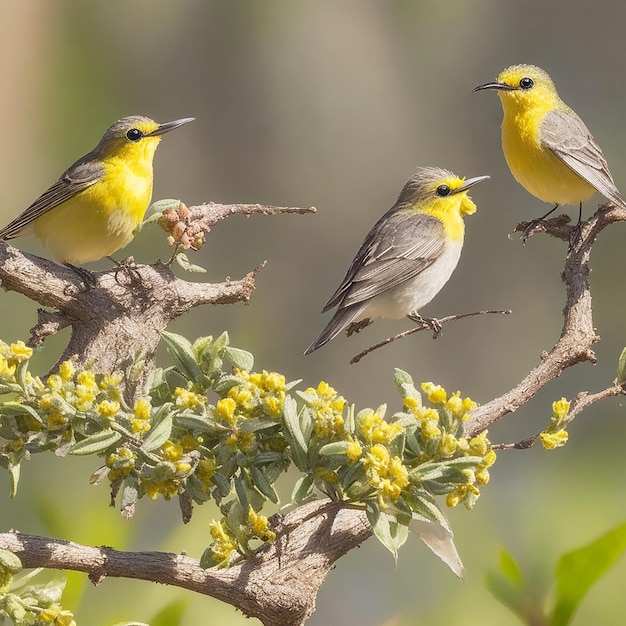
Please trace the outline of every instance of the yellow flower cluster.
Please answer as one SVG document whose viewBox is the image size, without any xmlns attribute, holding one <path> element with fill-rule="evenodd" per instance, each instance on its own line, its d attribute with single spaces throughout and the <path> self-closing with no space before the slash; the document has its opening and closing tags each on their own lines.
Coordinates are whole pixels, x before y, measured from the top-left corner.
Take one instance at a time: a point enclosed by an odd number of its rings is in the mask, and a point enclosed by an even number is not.
<svg viewBox="0 0 626 626">
<path fill-rule="evenodd" d="M 69 610 L 64 610 L 59 606 L 54 604 L 39 613 L 37 623 L 50 624 L 53 626 L 77 626 L 73 615 Z"/>
<path fill-rule="evenodd" d="M 322 439 L 329 440 L 343 440 L 346 436 L 344 425 L 343 412 L 346 402 L 344 398 L 337 394 L 336 390 L 325 382 L 321 380 L 316 389 L 311 387 L 306 389 L 304 393 L 308 396 L 307 402 L 314 412 L 314 431 L 316 435 Z"/>
<path fill-rule="evenodd" d="M 211 545 L 212 559 L 218 566 L 227 566 L 232 554 L 237 548 L 237 544 L 234 538 L 230 536 L 223 521 L 212 520 L 209 525 L 210 533 L 213 540 Z"/>
<path fill-rule="evenodd" d="M 136 454 L 127 447 L 124 446 L 117 449 L 116 452 L 112 453 L 107 457 L 106 464 L 109 468 L 109 472 L 108 476 L 110 481 L 114 482 L 128 475 L 135 467 L 135 462 L 137 458 Z"/>
<path fill-rule="evenodd" d="M 359 415 L 358 424 L 359 431 L 364 441 L 370 444 L 379 444 L 388 445 L 397 435 L 403 431 L 402 425 L 390 423 L 384 420 L 384 414 L 386 407 L 382 406 L 376 411 L 366 410 Z"/>
<path fill-rule="evenodd" d="M 250 530 L 255 537 L 267 543 L 273 542 L 276 538 L 276 533 L 270 529 L 268 519 L 264 516 L 256 512 L 249 506 L 248 515 L 248 525 Z"/>
<path fill-rule="evenodd" d="M 204 458 L 199 461 L 195 474 L 202 484 L 201 490 L 206 493 L 214 484 L 212 479 L 216 470 L 216 463 L 215 459 L 209 458 Z"/>
<path fill-rule="evenodd" d="M 370 485 L 377 491 L 381 508 L 387 508 L 387 502 L 396 502 L 401 494 L 402 490 L 409 485 L 408 472 L 401 459 L 397 456 L 391 456 L 387 448 L 379 443 L 372 446 L 362 460 Z"/>
<path fill-rule="evenodd" d="M 570 402 L 563 398 L 554 402 L 552 406 L 552 414 L 550 426 L 540 434 L 540 439 L 543 447 L 548 450 L 552 450 L 566 444 L 568 440 L 568 433 L 565 428 L 569 421 L 569 416 Z"/>
<path fill-rule="evenodd" d="M 487 438 L 487 431 L 484 431 L 469 441 L 462 437 L 457 440 L 457 447 L 463 456 L 477 456 L 482 457 L 482 461 L 473 468 L 467 468 L 461 471 L 467 482 L 458 485 L 446 496 L 446 505 L 453 508 L 462 502 L 468 510 L 473 507 L 480 494 L 479 486 L 486 485 L 490 478 L 488 469 L 496 462 L 496 454 Z"/>
<path fill-rule="evenodd" d="M 205 396 L 177 386 L 174 391 L 176 406 L 193 410 L 198 406 L 204 404 L 206 400 Z"/>
<path fill-rule="evenodd" d="M 244 414 L 249 416 L 260 406 L 266 415 L 278 420 L 282 415 L 286 393 L 286 381 L 284 376 L 278 373 L 263 371 L 259 373 L 252 373 L 235 368 L 234 374 L 241 379 L 241 383 L 231 388 L 227 396 L 235 401 L 239 410 Z"/>
<path fill-rule="evenodd" d="M 133 415 L 131 419 L 131 429 L 134 434 L 145 435 L 151 429 L 150 418 L 150 413 L 151 409 L 150 400 L 147 398 L 141 398 L 136 401 L 133 411 Z"/>
<path fill-rule="evenodd" d="M 17 365 L 30 359 L 33 353 L 33 349 L 27 346 L 21 340 L 9 345 L 0 340 L 0 381 L 11 383 L 15 383 L 15 373 Z"/>
</svg>

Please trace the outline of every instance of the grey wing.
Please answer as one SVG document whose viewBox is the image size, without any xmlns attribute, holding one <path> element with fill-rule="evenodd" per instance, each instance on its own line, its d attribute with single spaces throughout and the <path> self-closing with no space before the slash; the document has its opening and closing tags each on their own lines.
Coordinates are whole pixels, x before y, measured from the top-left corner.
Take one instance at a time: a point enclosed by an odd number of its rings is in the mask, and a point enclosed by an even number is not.
<svg viewBox="0 0 626 626">
<path fill-rule="evenodd" d="M 427 215 L 411 213 L 409 209 L 392 208 L 370 231 L 354 259 L 341 284 L 325 306 L 322 313 L 338 304 L 342 308 L 366 301 L 414 277 L 432 264 L 441 254 L 445 245 L 445 235 L 443 224 L 437 219 Z"/>
<path fill-rule="evenodd" d="M 615 184 L 602 151 L 580 117 L 571 110 L 550 111 L 545 117 L 541 125 L 541 134 L 542 142 L 566 165 L 590 184 L 601 194 L 615 204 L 626 208 L 626 204 Z"/>
<path fill-rule="evenodd" d="M 62 174 L 60 178 L 38 198 L 22 213 L 5 227 L 0 230 L 0 239 L 4 240 L 28 234 L 34 221 L 50 210 L 58 206 L 102 179 L 105 170 L 102 165 L 93 161 L 78 161 Z"/>
</svg>

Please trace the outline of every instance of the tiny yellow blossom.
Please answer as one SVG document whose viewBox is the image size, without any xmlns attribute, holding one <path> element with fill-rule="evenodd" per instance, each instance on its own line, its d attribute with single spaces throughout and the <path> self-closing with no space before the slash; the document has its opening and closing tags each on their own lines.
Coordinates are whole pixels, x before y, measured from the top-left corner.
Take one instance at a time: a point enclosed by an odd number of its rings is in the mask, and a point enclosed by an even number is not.
<svg viewBox="0 0 626 626">
<path fill-rule="evenodd" d="M 183 455 L 183 448 L 179 443 L 168 440 L 162 445 L 161 449 L 163 453 L 163 457 L 169 461 L 178 461 Z"/>
<path fill-rule="evenodd" d="M 547 450 L 552 450 L 558 447 L 564 446 L 568 439 L 568 432 L 563 429 L 553 433 L 546 432 L 542 432 L 540 435 L 541 442 L 543 447 Z"/>
<path fill-rule="evenodd" d="M 68 421 L 66 417 L 59 413 L 55 412 L 46 415 L 47 422 L 47 426 L 48 430 L 57 430 L 62 428 L 66 426 Z"/>
<path fill-rule="evenodd" d="M 346 454 L 347 458 L 351 461 L 355 461 L 361 456 L 362 452 L 362 448 L 358 441 L 351 441 L 348 446 L 346 450 Z"/>
<path fill-rule="evenodd" d="M 180 443 L 186 453 L 187 452 L 198 449 L 200 443 L 199 438 L 195 437 L 188 433 L 185 433 L 180 439 Z"/>
<path fill-rule="evenodd" d="M 248 522 L 251 532 L 258 538 L 265 542 L 271 543 L 275 540 L 276 536 L 275 532 L 270 529 L 268 519 L 264 516 L 256 512 L 249 506 L 248 517 Z"/>
<path fill-rule="evenodd" d="M 414 397 L 410 396 L 405 396 L 403 400 L 404 407 L 410 410 L 415 409 L 420 407 L 420 403 L 418 399 Z"/>
<path fill-rule="evenodd" d="M 141 398 L 136 401 L 133 412 L 135 418 L 139 420 L 150 420 L 150 413 L 151 407 L 149 398 Z"/>
<path fill-rule="evenodd" d="M 493 465 L 496 461 L 497 456 L 495 451 L 492 449 L 487 452 L 483 459 L 482 465 L 485 467 L 489 467 Z"/>
<path fill-rule="evenodd" d="M 426 420 L 422 423 L 421 430 L 421 437 L 423 441 L 427 442 L 441 437 L 442 432 L 438 425 L 432 420 Z"/>
<path fill-rule="evenodd" d="M 316 475 L 320 477 L 323 480 L 329 483 L 336 483 L 338 480 L 338 476 L 336 472 L 322 467 L 318 467 L 315 471 Z"/>
<path fill-rule="evenodd" d="M 97 409 L 98 414 L 102 417 L 110 419 L 114 418 L 120 410 L 120 406 L 119 402 L 115 401 L 112 402 L 107 400 L 103 400 L 98 404 Z"/>
<path fill-rule="evenodd" d="M 232 554 L 237 548 L 235 541 L 230 536 L 225 528 L 225 524 L 220 521 L 213 520 L 209 525 L 210 533 L 214 541 L 211 546 L 212 560 L 219 565 L 226 565 Z"/>
<path fill-rule="evenodd" d="M 0 378 L 6 380 L 12 380 L 15 374 L 16 366 L 13 362 L 10 366 L 8 360 L 4 356 L 0 356 Z"/>
<path fill-rule="evenodd" d="M 215 459 L 209 458 L 204 458 L 199 461 L 195 474 L 202 483 L 207 487 L 212 487 L 213 483 L 212 479 L 215 473 L 216 469 L 216 463 Z"/>
<path fill-rule="evenodd" d="M 443 458 L 447 458 L 453 456 L 457 449 L 457 439 L 451 433 L 445 433 L 441 439 L 439 446 L 439 453 Z"/>
<path fill-rule="evenodd" d="M 89 371 L 83 370 L 77 375 L 76 380 L 77 385 L 82 385 L 86 387 L 92 388 L 96 388 L 95 375 Z"/>
<path fill-rule="evenodd" d="M 18 363 L 25 361 L 31 358 L 33 353 L 33 349 L 25 345 L 23 341 L 20 340 L 10 345 L 10 359 L 15 362 Z"/>
<path fill-rule="evenodd" d="M 108 374 L 110 375 L 105 375 L 102 379 L 100 383 L 100 388 L 104 390 L 118 387 L 122 381 L 121 375 L 117 374 Z"/>
<path fill-rule="evenodd" d="M 475 476 L 476 482 L 476 484 L 481 485 L 485 485 L 489 482 L 490 476 L 489 471 L 486 469 L 482 469 L 478 471 L 477 471 Z"/>
<path fill-rule="evenodd" d="M 46 381 L 46 387 L 52 390 L 56 391 L 61 389 L 63 381 L 60 375 L 56 374 L 51 374 Z"/>
<path fill-rule="evenodd" d="M 197 407 L 200 404 L 204 403 L 205 398 L 202 396 L 186 389 L 179 387 L 174 390 L 174 395 L 176 399 L 176 405 L 184 408 L 193 409 Z"/>
<path fill-rule="evenodd" d="M 484 457 L 487 453 L 490 445 L 487 439 L 487 431 L 484 431 L 469 441 L 470 450 L 471 454 Z"/>
<path fill-rule="evenodd" d="M 218 419 L 225 421 L 232 426 L 234 426 L 237 420 L 235 412 L 237 405 L 236 401 L 230 397 L 220 399 L 216 404 L 215 409 L 215 414 Z"/>
<path fill-rule="evenodd" d="M 62 382 L 69 382 L 74 379 L 75 371 L 74 363 L 70 360 L 66 360 L 60 364 L 58 373 L 60 377 Z"/>
<path fill-rule="evenodd" d="M 552 407 L 553 414 L 553 418 L 560 421 L 566 418 L 569 412 L 570 402 L 566 400 L 563 396 L 560 400 L 553 402 Z"/>
<path fill-rule="evenodd" d="M 421 384 L 421 389 L 425 392 L 428 399 L 432 404 L 443 404 L 446 402 L 447 396 L 445 389 L 438 385 L 434 385 L 433 383 L 429 382 L 425 382 Z"/>
</svg>

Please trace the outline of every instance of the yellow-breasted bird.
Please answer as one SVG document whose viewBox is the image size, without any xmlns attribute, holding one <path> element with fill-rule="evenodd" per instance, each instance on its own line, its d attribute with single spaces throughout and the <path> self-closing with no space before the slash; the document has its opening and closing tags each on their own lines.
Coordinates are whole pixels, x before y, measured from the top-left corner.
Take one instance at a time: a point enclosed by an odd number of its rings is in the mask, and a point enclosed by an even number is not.
<svg viewBox="0 0 626 626">
<path fill-rule="evenodd" d="M 560 99 L 552 80 L 544 70 L 531 65 L 514 65 L 502 71 L 496 81 L 477 86 L 474 91 L 489 89 L 497 90 L 503 107 L 502 146 L 507 163 L 515 179 L 530 193 L 543 201 L 556 204 L 549 212 L 531 223 L 527 231 L 554 211 L 561 204 L 579 205 L 579 223 L 582 215 L 582 203 L 587 200 L 597 191 L 613 204 L 626 208 L 626 203 L 615 184 L 602 151 L 580 117 Z"/>
<path fill-rule="evenodd" d="M 309 354 L 328 342 L 351 323 L 383 317 L 399 319 L 405 316 L 414 321 L 427 324 L 437 331 L 437 320 L 420 317 L 418 310 L 431 301 L 449 279 L 459 260 L 464 238 L 464 216 L 476 212 L 476 206 L 467 193 L 472 186 L 490 177 L 485 175 L 465 180 L 442 168 L 427 167 L 418 169 L 414 176 L 407 182 L 394 205 L 371 229 L 352 262 L 343 280 L 321 312 L 338 307 L 331 320 L 304 353 Z"/>
<path fill-rule="evenodd" d="M 162 124 L 142 116 L 131 116 L 120 119 L 108 128 L 95 148 L 68 168 L 58 180 L 13 221 L 0 230 L 0 239 L 5 240 L 32 234 L 38 238 L 52 258 L 64 264 L 82 263 L 98 260 L 113 253 L 127 245 L 132 239 L 136 228 L 142 220 L 151 198 L 153 182 L 153 157 L 162 135 L 196 118 L 185 118 Z"/>
</svg>

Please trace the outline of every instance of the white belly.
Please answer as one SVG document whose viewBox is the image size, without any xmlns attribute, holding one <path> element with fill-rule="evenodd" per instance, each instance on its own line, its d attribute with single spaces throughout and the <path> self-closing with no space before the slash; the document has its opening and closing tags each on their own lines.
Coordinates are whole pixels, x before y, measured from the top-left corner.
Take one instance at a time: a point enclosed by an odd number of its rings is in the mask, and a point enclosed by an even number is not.
<svg viewBox="0 0 626 626">
<path fill-rule="evenodd" d="M 380 317 L 399 319 L 410 313 L 415 313 L 433 299 L 449 279 L 459 260 L 462 248 L 462 242 L 458 243 L 449 243 L 443 252 L 432 265 L 413 278 L 371 299 L 367 304 L 364 310 L 355 321 L 369 317 L 373 319 Z"/>
</svg>

